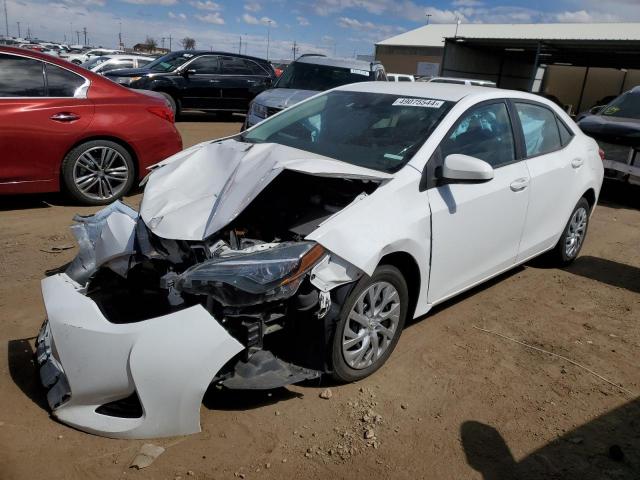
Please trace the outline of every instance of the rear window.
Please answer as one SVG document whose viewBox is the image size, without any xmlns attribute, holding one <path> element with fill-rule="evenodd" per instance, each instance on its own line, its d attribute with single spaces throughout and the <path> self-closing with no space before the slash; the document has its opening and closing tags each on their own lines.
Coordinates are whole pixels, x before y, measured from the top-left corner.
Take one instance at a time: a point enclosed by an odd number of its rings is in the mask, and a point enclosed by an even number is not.
<svg viewBox="0 0 640 480">
<path fill-rule="evenodd" d="M 374 73 L 367 70 L 301 63 L 299 62 L 294 62 L 284 71 L 276 85 L 277 88 L 285 88 L 309 90 L 320 91 L 328 90 L 342 85 L 359 82 L 375 80 Z"/>
<path fill-rule="evenodd" d="M 613 100 L 607 107 L 602 110 L 602 115 L 606 116 L 627 118 L 640 119 L 640 93 L 627 92 Z"/>
</svg>

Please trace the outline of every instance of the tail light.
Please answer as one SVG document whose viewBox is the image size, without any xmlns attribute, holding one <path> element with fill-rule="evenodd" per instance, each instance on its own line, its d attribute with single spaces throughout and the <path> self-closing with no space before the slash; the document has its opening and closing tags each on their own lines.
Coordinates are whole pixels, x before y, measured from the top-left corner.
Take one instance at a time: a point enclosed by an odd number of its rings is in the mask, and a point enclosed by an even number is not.
<svg viewBox="0 0 640 480">
<path fill-rule="evenodd" d="M 605 159 L 605 153 L 603 149 L 601 148 L 600 147 L 598 152 L 601 159 L 603 162 Z"/>
<path fill-rule="evenodd" d="M 149 112 L 169 122 L 174 123 L 175 118 L 173 112 L 169 107 L 163 106 L 154 106 L 146 108 Z"/>
</svg>

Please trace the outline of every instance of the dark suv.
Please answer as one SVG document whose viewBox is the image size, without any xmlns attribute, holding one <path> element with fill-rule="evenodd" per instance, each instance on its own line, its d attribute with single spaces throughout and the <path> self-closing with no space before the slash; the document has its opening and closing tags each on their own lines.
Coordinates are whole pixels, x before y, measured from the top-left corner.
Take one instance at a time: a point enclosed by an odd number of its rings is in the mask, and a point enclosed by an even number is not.
<svg viewBox="0 0 640 480">
<path fill-rule="evenodd" d="M 151 90 L 164 94 L 176 115 L 183 109 L 190 109 L 221 112 L 229 114 L 236 112 L 246 113 L 251 99 L 272 85 L 276 78 L 273 68 L 266 60 L 249 56 L 220 52 L 198 51 L 189 50 L 169 53 L 148 64 L 144 68 L 112 70 L 105 74 L 107 78 L 131 88 Z"/>
</svg>

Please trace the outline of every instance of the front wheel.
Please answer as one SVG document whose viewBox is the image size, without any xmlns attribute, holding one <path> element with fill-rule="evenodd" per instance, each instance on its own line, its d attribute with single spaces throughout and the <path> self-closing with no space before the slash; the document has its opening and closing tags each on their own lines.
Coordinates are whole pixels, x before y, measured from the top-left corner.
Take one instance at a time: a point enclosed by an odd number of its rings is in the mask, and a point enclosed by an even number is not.
<svg viewBox="0 0 640 480">
<path fill-rule="evenodd" d="M 333 376 L 337 381 L 352 382 L 367 377 L 381 367 L 392 353 L 398 341 L 405 322 L 408 308 L 408 289 L 404 277 L 396 267 L 389 265 L 379 266 L 371 277 L 363 277 L 355 287 L 343 305 L 336 328 L 331 350 L 331 358 L 333 369 Z"/>
<path fill-rule="evenodd" d="M 576 259 L 583 245 L 586 235 L 589 221 L 590 205 L 583 196 L 578 202 L 573 211 L 565 227 L 555 248 L 551 252 L 552 256 L 557 263 L 563 266 L 569 265 Z"/>
</svg>

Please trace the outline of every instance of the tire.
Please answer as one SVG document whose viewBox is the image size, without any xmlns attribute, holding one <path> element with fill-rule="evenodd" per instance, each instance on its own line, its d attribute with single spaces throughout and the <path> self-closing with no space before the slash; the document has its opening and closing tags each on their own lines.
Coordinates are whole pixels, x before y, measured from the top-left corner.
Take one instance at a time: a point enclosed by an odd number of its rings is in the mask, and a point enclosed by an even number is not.
<svg viewBox="0 0 640 480">
<path fill-rule="evenodd" d="M 389 265 L 380 265 L 371 277 L 363 277 L 356 285 L 342 306 L 331 347 L 330 358 L 333 369 L 332 375 L 334 379 L 343 382 L 353 382 L 364 378 L 372 374 L 384 364 L 395 348 L 405 323 L 409 302 L 408 289 L 404 277 L 396 267 Z M 371 316 L 369 294 L 373 294 L 375 306 L 378 300 L 384 301 L 386 296 L 387 302 L 377 314 L 382 316 L 383 320 L 379 320 L 381 316 Z M 377 358 L 373 359 L 374 343 L 378 345 Z"/>
<path fill-rule="evenodd" d="M 110 203 L 128 193 L 135 181 L 136 173 L 134 164 L 131 154 L 121 145 L 112 141 L 104 140 L 95 140 L 81 144 L 69 152 L 63 160 L 61 170 L 63 185 L 66 191 L 72 198 L 85 205 L 102 205 Z"/>
<path fill-rule="evenodd" d="M 557 264 L 561 266 L 566 266 L 573 262 L 578 256 L 586 238 L 589 220 L 590 206 L 586 199 L 582 197 L 573 210 L 556 246 L 550 253 L 551 259 Z"/>
<path fill-rule="evenodd" d="M 173 97 L 173 96 L 167 93 L 163 92 L 156 92 L 162 95 L 166 100 L 174 115 L 174 119 L 177 119 L 177 117 L 179 113 L 178 102 Z"/>
</svg>

